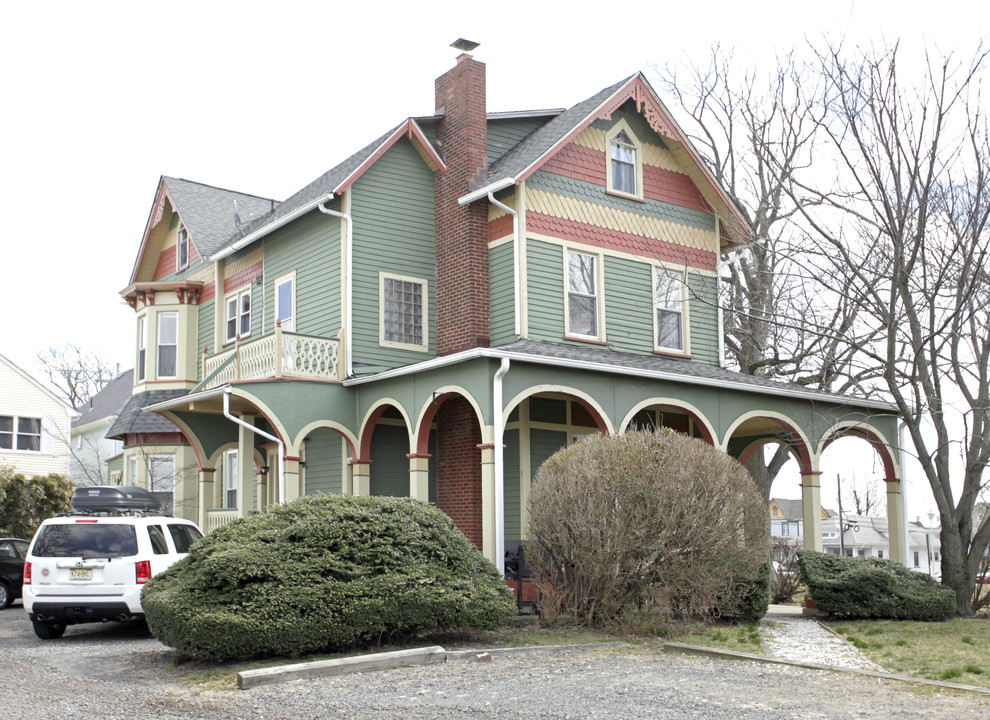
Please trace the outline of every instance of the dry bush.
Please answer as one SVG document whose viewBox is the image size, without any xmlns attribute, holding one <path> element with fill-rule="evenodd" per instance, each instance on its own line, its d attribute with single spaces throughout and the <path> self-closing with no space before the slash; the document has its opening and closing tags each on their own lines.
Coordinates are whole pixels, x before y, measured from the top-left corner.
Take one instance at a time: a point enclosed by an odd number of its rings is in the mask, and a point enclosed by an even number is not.
<svg viewBox="0 0 990 720">
<path fill-rule="evenodd" d="M 769 538 L 766 504 L 745 468 L 733 459 L 707 444 L 666 430 L 630 432 L 621 436 L 596 436 L 557 452 L 538 471 L 529 499 L 530 535 L 527 558 L 544 590 L 553 588 L 560 601 L 556 606 L 580 624 L 603 625 L 624 621 L 631 611 L 663 609 L 667 618 L 704 618 L 743 611 L 741 607 L 755 598 L 765 612 L 767 598 L 752 590 L 768 558 Z M 540 609 L 545 618 L 556 610 L 546 605 Z"/>
<path fill-rule="evenodd" d="M 790 541 L 784 538 L 772 538 L 771 555 L 773 563 L 770 590 L 771 603 L 784 604 L 790 603 L 803 586 L 798 568 L 796 552 L 799 548 L 797 541 Z"/>
</svg>

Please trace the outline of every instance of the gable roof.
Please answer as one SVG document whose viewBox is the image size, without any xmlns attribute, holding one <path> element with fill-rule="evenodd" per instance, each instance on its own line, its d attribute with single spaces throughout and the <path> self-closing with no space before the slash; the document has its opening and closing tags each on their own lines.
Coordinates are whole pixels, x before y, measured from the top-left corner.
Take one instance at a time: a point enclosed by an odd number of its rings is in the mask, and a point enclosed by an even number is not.
<svg viewBox="0 0 990 720">
<path fill-rule="evenodd" d="M 211 254 L 210 260 L 220 259 L 245 246 L 278 227 L 312 210 L 317 206 L 342 193 L 348 188 L 376 161 L 402 137 L 409 138 L 425 161 L 432 169 L 444 172 L 447 167 L 414 118 L 409 118 L 316 179 L 280 204 L 272 213 L 244 227 L 242 236 L 230 238 L 228 242 Z"/>
<path fill-rule="evenodd" d="M 803 514 L 802 501 L 797 499 L 771 498 L 771 505 L 776 504 L 785 519 L 801 519 Z"/>
<path fill-rule="evenodd" d="M 231 237 L 239 237 L 244 226 L 252 220 L 272 213 L 277 204 L 275 200 L 216 187 L 184 179 L 161 176 L 154 203 L 144 233 L 141 246 L 132 272 L 131 283 L 135 283 L 153 228 L 161 222 L 167 200 L 178 215 L 192 242 L 202 257 L 207 258 L 230 241 Z M 235 220 L 235 204 L 242 223 L 240 229 Z"/>
<path fill-rule="evenodd" d="M 131 395 L 133 383 L 133 370 L 128 370 L 115 378 L 98 393 L 90 399 L 89 403 L 84 407 L 80 416 L 72 422 L 72 428 L 76 429 L 100 420 L 117 416 Z"/>
<path fill-rule="evenodd" d="M 725 230 L 738 241 L 748 240 L 752 235 L 751 227 L 731 197 L 712 174 L 699 154 L 642 73 L 636 73 L 570 108 L 534 132 L 491 165 L 487 178 L 480 186 L 458 200 L 462 205 L 485 197 L 488 193 L 521 183 L 561 149 L 572 139 L 598 118 L 609 118 L 625 102 L 632 100 L 654 130 L 671 142 L 673 153 L 707 201 L 715 208 L 719 216 L 726 220 Z"/>
<path fill-rule="evenodd" d="M 78 416 L 78 411 L 74 410 L 66 401 L 3 355 L 0 353 L 0 362 L 4 363 L 28 382 L 55 401 L 65 407 L 70 417 L 74 417 Z"/>
</svg>

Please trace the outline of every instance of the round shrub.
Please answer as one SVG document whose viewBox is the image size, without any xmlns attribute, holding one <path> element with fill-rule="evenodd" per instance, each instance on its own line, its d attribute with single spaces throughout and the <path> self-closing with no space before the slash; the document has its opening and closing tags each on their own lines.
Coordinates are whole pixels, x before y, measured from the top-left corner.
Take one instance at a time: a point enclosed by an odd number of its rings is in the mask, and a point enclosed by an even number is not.
<svg viewBox="0 0 990 720">
<path fill-rule="evenodd" d="M 941 585 L 928 575 L 913 571 L 898 563 L 885 559 L 862 557 L 852 558 L 806 550 L 797 552 L 800 573 L 812 599 L 821 611 L 835 617 L 844 618 L 894 619 L 926 621 L 947 619 L 956 613 L 955 594 L 951 589 Z"/>
<path fill-rule="evenodd" d="M 383 638 L 426 629 L 449 627 L 495 627 L 509 622 L 516 611 L 512 595 L 497 571 L 439 509 L 411 499 L 313 495 L 221 528 L 194 545 L 189 556 L 151 580 L 141 593 L 148 626 L 158 640 L 192 657 L 219 661 L 267 655 L 290 656 L 378 643 Z"/>
<path fill-rule="evenodd" d="M 667 430 L 629 432 L 621 436 L 593 436 L 556 453 L 538 471 L 529 497 L 530 537 L 527 558 L 543 588 L 545 618 L 564 610 L 579 623 L 593 625 L 618 624 L 635 609 L 667 610 L 667 617 L 702 618 L 730 614 L 750 621 L 764 615 L 768 601 L 769 524 L 765 501 L 742 464 L 703 442 Z"/>
</svg>

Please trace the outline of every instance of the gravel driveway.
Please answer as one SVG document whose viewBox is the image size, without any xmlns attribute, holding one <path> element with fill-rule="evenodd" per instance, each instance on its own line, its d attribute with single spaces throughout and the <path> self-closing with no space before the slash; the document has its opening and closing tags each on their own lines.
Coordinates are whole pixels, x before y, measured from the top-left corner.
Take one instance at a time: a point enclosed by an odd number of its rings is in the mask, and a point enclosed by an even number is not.
<svg viewBox="0 0 990 720">
<path fill-rule="evenodd" d="M 499 718 L 536 720 L 546 718 L 727 718 L 734 720 L 792 718 L 914 718 L 956 720 L 985 717 L 990 710 L 987 696 L 949 692 L 844 674 L 743 662 L 627 651 L 588 651 L 495 658 L 493 662 L 425 666 L 268 686 L 245 691 L 204 689 L 180 681 L 173 671 L 174 655 L 146 633 L 112 624 L 71 626 L 61 640 L 38 641 L 21 606 L 0 612 L 0 720 L 48 720 L 162 718 L 301 720 L 310 718 L 389 719 Z"/>
</svg>

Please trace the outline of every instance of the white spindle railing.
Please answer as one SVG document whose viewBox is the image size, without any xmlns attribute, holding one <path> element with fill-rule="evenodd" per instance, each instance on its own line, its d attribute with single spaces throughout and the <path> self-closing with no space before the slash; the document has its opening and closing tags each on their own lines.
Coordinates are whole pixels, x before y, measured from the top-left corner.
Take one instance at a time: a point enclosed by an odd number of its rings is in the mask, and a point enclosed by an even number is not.
<svg viewBox="0 0 990 720">
<path fill-rule="evenodd" d="M 232 382 L 281 377 L 330 380 L 340 379 L 339 368 L 340 361 L 338 340 L 285 332 L 276 326 L 275 332 L 255 340 L 237 343 L 235 347 L 206 358 L 203 364 L 205 381 L 201 389 L 212 389 Z M 222 365 L 233 356 L 232 360 L 224 366 Z"/>
</svg>

